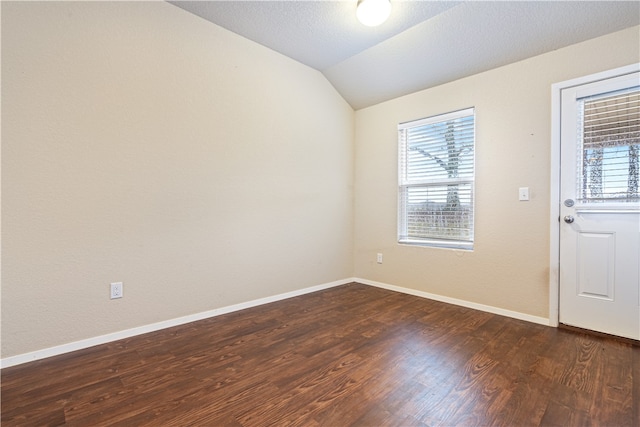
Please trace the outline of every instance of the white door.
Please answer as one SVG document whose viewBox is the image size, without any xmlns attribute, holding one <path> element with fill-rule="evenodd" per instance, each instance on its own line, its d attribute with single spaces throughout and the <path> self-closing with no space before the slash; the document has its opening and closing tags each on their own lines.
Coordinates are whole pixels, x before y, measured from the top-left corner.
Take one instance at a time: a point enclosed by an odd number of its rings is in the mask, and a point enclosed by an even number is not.
<svg viewBox="0 0 640 427">
<path fill-rule="evenodd" d="M 640 73 L 634 73 L 563 89 L 561 93 L 560 250 L 560 288 L 559 319 L 560 323 L 619 336 L 640 340 L 640 191 Z"/>
</svg>

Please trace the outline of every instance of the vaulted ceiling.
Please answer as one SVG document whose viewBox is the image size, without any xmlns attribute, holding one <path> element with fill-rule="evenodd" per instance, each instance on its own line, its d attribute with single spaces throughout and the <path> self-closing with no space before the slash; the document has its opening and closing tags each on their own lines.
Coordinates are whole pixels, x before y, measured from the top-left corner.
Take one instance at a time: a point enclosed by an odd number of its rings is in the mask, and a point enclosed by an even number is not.
<svg viewBox="0 0 640 427">
<path fill-rule="evenodd" d="M 174 5 L 322 72 L 354 109 L 359 109 L 400 96 L 431 87 L 640 24 L 640 1 L 393 1 L 390 19 L 379 27 L 366 27 L 358 22 L 355 15 L 357 0 L 328 1 L 324 0 L 242 1 L 169 1 Z"/>
</svg>

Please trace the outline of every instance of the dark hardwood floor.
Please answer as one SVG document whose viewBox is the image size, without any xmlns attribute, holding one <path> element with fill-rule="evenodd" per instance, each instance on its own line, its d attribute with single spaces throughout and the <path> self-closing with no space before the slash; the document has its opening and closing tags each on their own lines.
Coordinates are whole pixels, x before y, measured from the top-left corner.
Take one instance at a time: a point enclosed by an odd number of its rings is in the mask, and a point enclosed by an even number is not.
<svg viewBox="0 0 640 427">
<path fill-rule="evenodd" d="M 71 425 L 76 426 L 124 425 L 129 426 L 434 426 L 640 426 L 640 348 L 616 340 L 547 327 L 358 284 L 339 287 L 2 370 L 1 375 L 1 426 Z"/>
</svg>

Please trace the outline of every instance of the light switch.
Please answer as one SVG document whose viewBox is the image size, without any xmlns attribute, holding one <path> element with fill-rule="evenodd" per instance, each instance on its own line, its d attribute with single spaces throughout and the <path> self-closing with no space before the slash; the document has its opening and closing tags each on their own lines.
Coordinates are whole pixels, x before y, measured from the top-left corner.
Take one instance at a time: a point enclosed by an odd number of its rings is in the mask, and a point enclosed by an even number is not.
<svg viewBox="0 0 640 427">
<path fill-rule="evenodd" d="M 528 201 L 529 199 L 529 188 L 527 187 L 520 187 L 519 190 L 519 200 L 522 201 Z"/>
</svg>

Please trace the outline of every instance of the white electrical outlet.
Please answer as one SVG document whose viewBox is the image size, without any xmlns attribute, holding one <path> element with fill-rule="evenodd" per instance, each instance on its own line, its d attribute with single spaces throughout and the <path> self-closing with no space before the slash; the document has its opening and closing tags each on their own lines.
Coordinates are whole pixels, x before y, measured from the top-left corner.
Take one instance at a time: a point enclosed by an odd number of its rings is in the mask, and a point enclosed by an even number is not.
<svg viewBox="0 0 640 427">
<path fill-rule="evenodd" d="M 122 298 L 123 296 L 123 283 L 121 282 L 115 282 L 110 284 L 110 297 L 111 299 L 115 299 Z"/>
<path fill-rule="evenodd" d="M 377 262 L 378 264 L 382 264 L 383 260 L 383 254 L 381 253 L 377 253 Z"/>
</svg>

